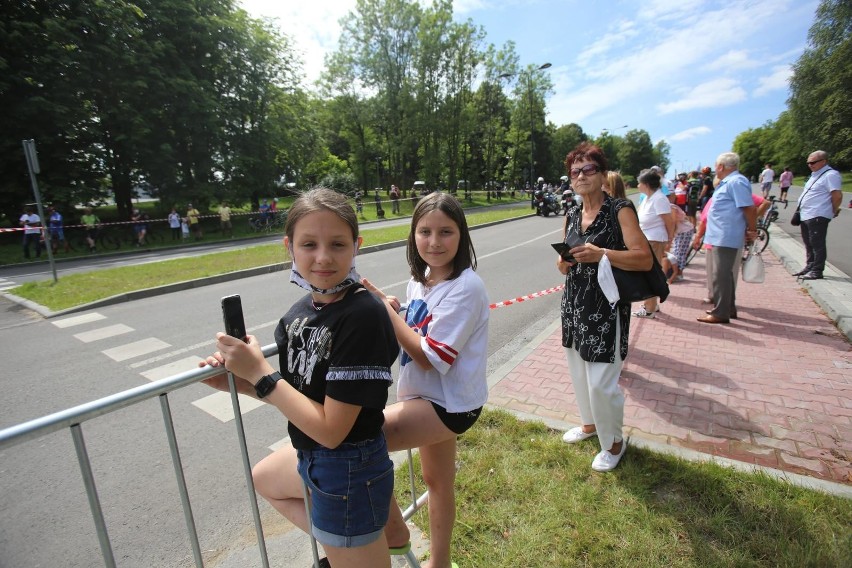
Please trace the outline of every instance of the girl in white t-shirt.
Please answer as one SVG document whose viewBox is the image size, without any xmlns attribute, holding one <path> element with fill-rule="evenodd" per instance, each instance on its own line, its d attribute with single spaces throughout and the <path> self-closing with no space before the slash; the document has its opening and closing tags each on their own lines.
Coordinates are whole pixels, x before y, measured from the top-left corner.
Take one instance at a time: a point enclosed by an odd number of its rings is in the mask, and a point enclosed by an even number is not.
<svg viewBox="0 0 852 568">
<path fill-rule="evenodd" d="M 658 262 L 663 263 L 666 247 L 671 245 L 675 232 L 675 223 L 671 210 L 671 204 L 667 197 L 660 191 L 661 183 L 659 175 L 652 170 L 644 170 L 638 177 L 638 188 L 646 197 L 638 207 L 637 211 L 640 227 L 649 242 Z M 653 318 L 658 310 L 658 299 L 654 297 L 646 300 L 640 309 L 631 313 L 636 317 Z"/>
<path fill-rule="evenodd" d="M 407 310 L 400 316 L 398 298 L 386 295 L 366 280 L 361 281 L 386 303 L 402 351 L 397 403 L 386 408 L 384 430 L 390 451 L 419 447 L 424 479 L 429 491 L 430 549 L 429 568 L 447 568 L 451 567 L 450 544 L 455 515 L 454 481 L 455 477 L 456 439 L 476 422 L 488 395 L 486 372 L 489 307 L 484 284 L 475 272 L 476 258 L 463 210 L 457 199 L 449 194 L 434 193 L 419 201 L 414 211 L 406 250 L 412 277 L 407 288 Z M 392 548 L 406 545 L 410 533 L 395 502 L 386 529 L 387 544 Z"/>
</svg>

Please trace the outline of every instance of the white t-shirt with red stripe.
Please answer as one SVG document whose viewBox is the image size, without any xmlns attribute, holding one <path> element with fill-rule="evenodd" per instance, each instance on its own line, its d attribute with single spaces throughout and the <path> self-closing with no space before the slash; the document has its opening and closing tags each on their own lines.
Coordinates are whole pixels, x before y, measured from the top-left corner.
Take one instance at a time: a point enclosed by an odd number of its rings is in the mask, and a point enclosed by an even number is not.
<svg viewBox="0 0 852 568">
<path fill-rule="evenodd" d="M 419 367 L 406 353 L 402 353 L 397 397 L 400 401 L 421 398 L 436 403 L 451 413 L 467 412 L 483 406 L 487 400 L 488 392 L 486 373 L 488 333 L 489 304 L 485 287 L 480 277 L 471 269 L 466 269 L 457 279 L 442 282 L 430 289 L 412 279 L 408 284 L 406 322 L 421 335 L 421 348 L 433 367 L 428 372 Z"/>
</svg>

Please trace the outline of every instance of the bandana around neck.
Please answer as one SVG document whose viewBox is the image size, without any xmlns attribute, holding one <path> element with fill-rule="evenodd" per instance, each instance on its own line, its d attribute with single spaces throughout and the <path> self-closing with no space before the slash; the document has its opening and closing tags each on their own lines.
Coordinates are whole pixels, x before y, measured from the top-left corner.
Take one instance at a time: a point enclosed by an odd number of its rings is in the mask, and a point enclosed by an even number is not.
<svg viewBox="0 0 852 568">
<path fill-rule="evenodd" d="M 352 264 L 348 273 L 344 280 L 328 289 L 324 289 L 318 288 L 309 283 L 301 274 L 297 266 L 292 246 L 293 245 L 289 245 L 289 252 L 292 262 L 290 278 L 290 282 L 310 292 L 314 292 L 323 295 L 335 294 L 347 288 L 352 285 L 361 281 L 361 278 L 355 268 L 355 257 L 353 256 Z M 358 249 L 356 244 L 355 256 L 357 257 Z"/>
</svg>

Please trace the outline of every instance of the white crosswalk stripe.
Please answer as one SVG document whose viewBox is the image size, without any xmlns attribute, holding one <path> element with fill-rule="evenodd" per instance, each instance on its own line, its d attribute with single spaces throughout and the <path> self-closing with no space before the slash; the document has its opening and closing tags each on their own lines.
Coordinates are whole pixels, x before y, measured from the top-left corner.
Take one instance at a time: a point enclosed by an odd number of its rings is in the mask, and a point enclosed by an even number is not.
<svg viewBox="0 0 852 568">
<path fill-rule="evenodd" d="M 75 334 L 74 337 L 85 343 L 88 343 L 105 339 L 132 332 L 135 329 L 123 324 L 116 324 L 113 325 Z"/>
<path fill-rule="evenodd" d="M 218 392 L 192 402 L 193 405 L 209 414 L 222 422 L 228 422 L 234 419 L 234 413 L 230 393 Z M 241 394 L 239 395 L 240 411 L 241 415 L 244 415 L 251 411 L 264 405 L 262 401 Z"/>
<path fill-rule="evenodd" d="M 151 353 L 163 349 L 170 347 L 170 344 L 156 338 L 145 339 L 103 351 L 103 353 L 112 359 L 119 362 Z"/>
<path fill-rule="evenodd" d="M 195 356 L 191 356 L 175 361 L 171 363 L 150 369 L 139 374 L 151 381 L 159 380 L 197 368 L 198 364 L 203 358 Z"/>
<path fill-rule="evenodd" d="M 4 291 L 19 286 L 16 282 L 9 280 L 5 278 L 0 278 L 0 291 Z"/>
<path fill-rule="evenodd" d="M 101 320 L 106 319 L 106 316 L 96 312 L 91 313 L 58 320 L 51 320 L 51 323 L 58 328 L 65 328 Z"/>
</svg>

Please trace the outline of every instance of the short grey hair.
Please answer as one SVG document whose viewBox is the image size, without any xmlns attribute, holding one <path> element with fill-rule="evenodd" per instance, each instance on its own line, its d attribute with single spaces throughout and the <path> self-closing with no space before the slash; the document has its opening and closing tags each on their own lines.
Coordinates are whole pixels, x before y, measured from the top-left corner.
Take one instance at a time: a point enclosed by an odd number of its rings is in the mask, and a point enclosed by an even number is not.
<svg viewBox="0 0 852 568">
<path fill-rule="evenodd" d="M 646 169 L 641 171 L 637 178 L 638 183 L 643 183 L 652 189 L 656 190 L 661 188 L 661 176 L 655 171 L 651 168 L 652 169 Z"/>
<path fill-rule="evenodd" d="M 722 164 L 726 170 L 738 170 L 740 162 L 740 158 L 738 154 L 733 152 L 728 152 L 720 154 L 717 158 L 716 164 Z"/>
<path fill-rule="evenodd" d="M 828 160 L 828 153 L 824 151 L 820 150 L 818 150 L 811 153 L 810 156 L 814 156 L 819 160 Z"/>
</svg>

